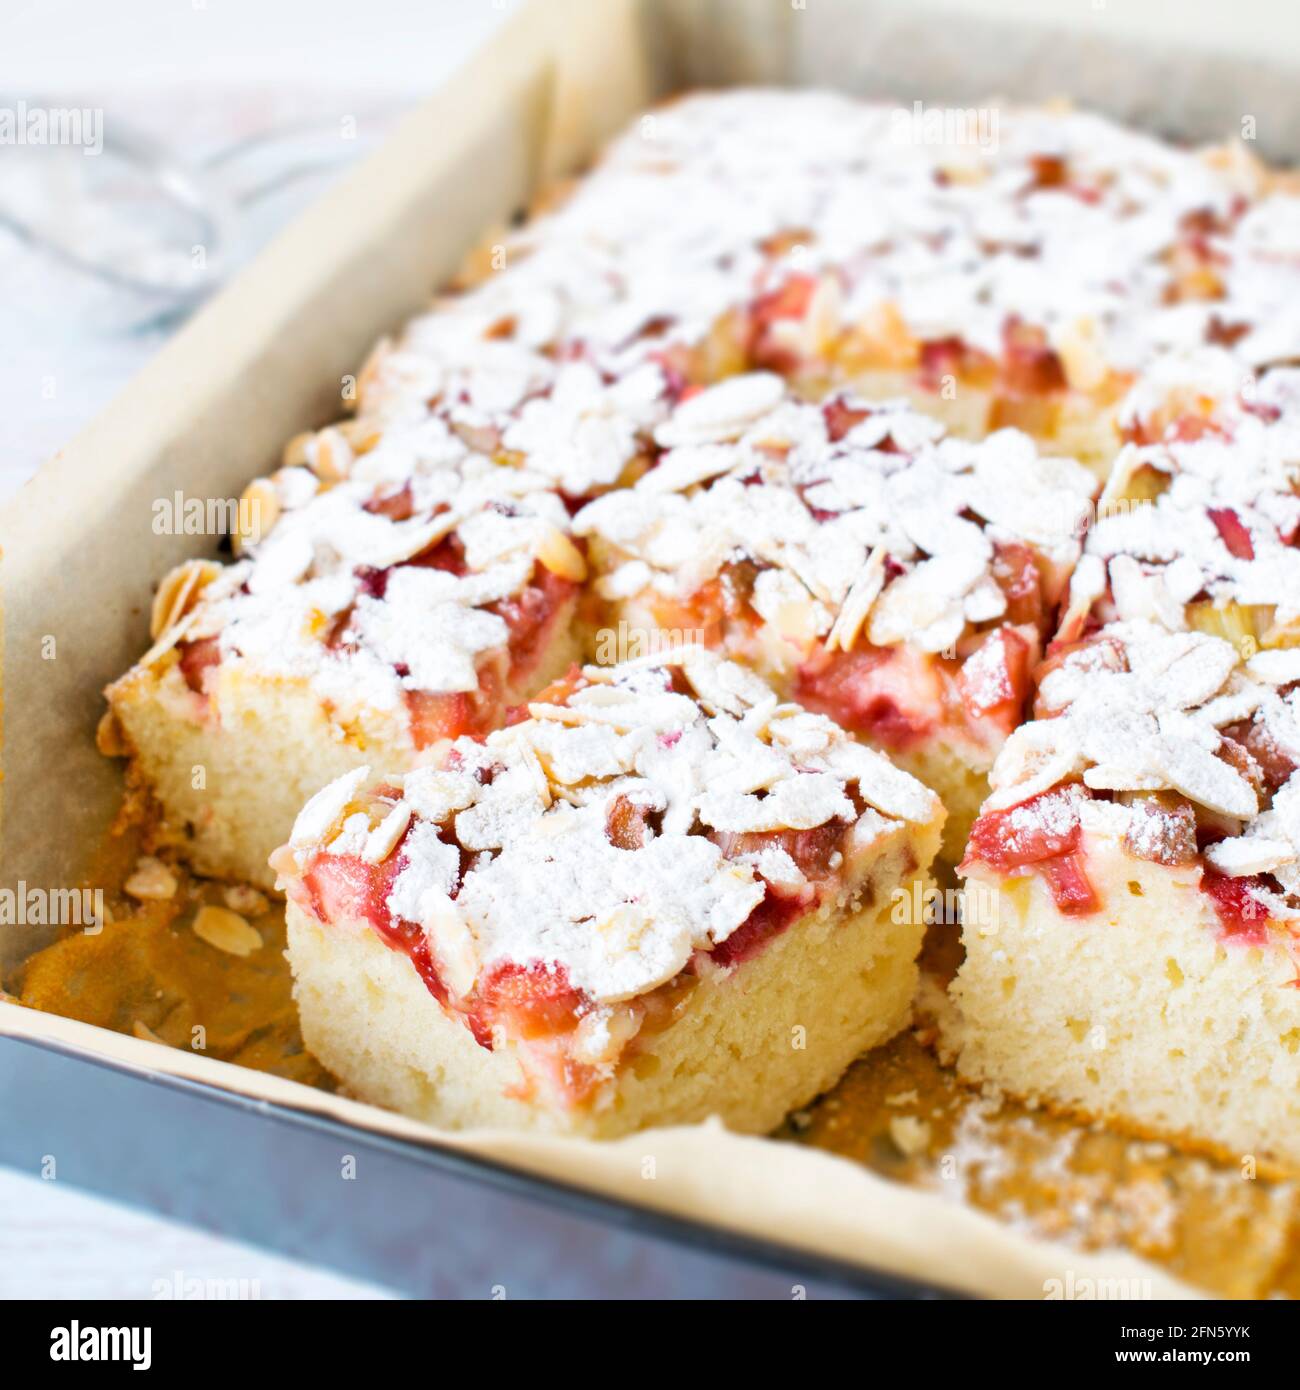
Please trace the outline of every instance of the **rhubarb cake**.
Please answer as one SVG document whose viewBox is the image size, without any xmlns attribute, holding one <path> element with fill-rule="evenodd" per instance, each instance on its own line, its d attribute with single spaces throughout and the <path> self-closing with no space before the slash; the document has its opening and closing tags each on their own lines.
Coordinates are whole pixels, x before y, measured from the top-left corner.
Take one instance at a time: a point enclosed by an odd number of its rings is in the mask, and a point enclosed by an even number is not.
<svg viewBox="0 0 1300 1390">
<path fill-rule="evenodd" d="M 613 391 L 626 422 L 644 430 L 687 389 L 757 367 L 779 372 L 813 398 L 840 384 L 879 398 L 904 394 L 956 432 L 975 437 L 1012 425 L 1104 473 L 1116 446 L 1113 412 L 1138 373 L 1167 351 L 1226 344 L 1250 367 L 1293 359 L 1299 350 L 1300 206 L 1288 180 L 1264 168 L 1240 146 L 1187 151 L 1081 111 L 996 106 L 956 113 L 907 111 L 824 92 L 738 91 L 690 96 L 647 114 L 589 172 L 526 224 L 489 245 L 457 286 L 375 354 L 361 380 L 357 406 L 367 419 L 440 408 L 500 444 L 523 408 L 570 431 L 606 433 Z M 581 491 L 609 485 L 638 452 L 625 432 L 621 450 L 608 440 L 601 467 L 567 480 Z"/>
<path fill-rule="evenodd" d="M 302 803 L 327 780 L 367 761 L 400 770 L 437 742 L 498 726 L 509 709 L 569 666 L 584 649 L 577 600 L 586 562 L 569 534 L 568 511 L 544 475 L 476 455 L 441 419 L 430 417 L 352 446 L 337 430 L 324 431 L 304 448 L 303 461 L 251 486 L 245 496 L 243 553 L 233 565 L 191 561 L 164 579 L 154 600 L 151 650 L 106 692 L 110 709 L 102 743 L 132 758 L 132 776 L 150 792 L 158 810 L 157 839 L 179 847 L 199 872 L 268 886 L 274 881 L 266 858 L 285 838 Z"/>
<path fill-rule="evenodd" d="M 949 812 L 944 854 L 955 863 L 987 786 L 986 775 L 1002 742 L 1024 717 L 1030 677 L 1050 633 L 1086 528 L 1095 481 L 1078 462 L 1041 455 L 1028 435 L 1006 428 L 977 443 L 945 435 L 940 425 L 901 402 L 870 403 L 842 393 L 816 405 L 793 398 L 777 375 L 756 372 L 732 378 L 684 398 L 655 433 L 663 452 L 635 485 L 597 498 L 575 516 L 574 529 L 588 544 L 597 591 L 607 603 L 603 634 L 627 655 L 638 643 L 694 641 L 714 647 L 758 670 L 786 696 L 828 715 L 934 787 Z"/>
<path fill-rule="evenodd" d="M 462 736 L 405 776 L 354 769 L 314 796 L 273 858 L 289 897 L 289 953 L 306 1044 L 356 1095 L 442 1126 L 507 1125 L 602 1136 L 717 1114 L 736 1129 L 763 1132 L 834 1081 L 857 1053 L 892 1036 L 909 1019 L 923 922 L 905 906 L 924 888 L 944 813 L 936 796 L 881 755 L 850 740 L 828 719 L 783 702 L 753 673 L 698 648 L 610 667 L 577 668 L 529 704 L 526 718 L 479 739 Z"/>
<path fill-rule="evenodd" d="M 950 1038 L 965 1076 L 1156 1133 L 1293 1168 L 1300 1163 L 1300 566 L 1300 373 L 1278 369 L 1235 401 L 1169 424 L 1160 443 L 1131 446 L 1116 464 L 1113 512 L 1102 511 L 1074 577 L 1068 614 L 1039 684 L 1036 719 L 1009 737 L 991 774 L 992 793 L 972 831 L 963 870 L 980 887 L 981 914 L 963 928 L 967 955 L 952 991 L 960 1010 Z"/>
</svg>

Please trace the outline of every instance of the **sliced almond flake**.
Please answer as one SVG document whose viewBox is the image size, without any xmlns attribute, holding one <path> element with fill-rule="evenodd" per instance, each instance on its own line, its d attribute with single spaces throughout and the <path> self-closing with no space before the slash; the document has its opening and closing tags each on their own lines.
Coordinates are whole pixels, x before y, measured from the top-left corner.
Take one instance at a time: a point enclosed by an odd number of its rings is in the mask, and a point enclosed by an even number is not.
<svg viewBox="0 0 1300 1390">
<path fill-rule="evenodd" d="M 1083 775 L 1083 781 L 1090 788 L 1101 790 L 1126 791 L 1159 791 L 1166 785 L 1165 779 L 1158 775 L 1136 771 L 1127 767 L 1100 764 L 1087 768 Z"/>
<path fill-rule="evenodd" d="M 1075 568 L 1069 589 L 1069 601 L 1058 628 L 1064 633 L 1082 630 L 1083 623 L 1094 604 L 1105 592 L 1105 564 L 1095 555 L 1084 555 Z"/>
<path fill-rule="evenodd" d="M 767 846 L 757 851 L 737 857 L 737 862 L 747 863 L 767 882 L 783 889 L 791 890 L 799 888 L 807 881 L 806 876 L 788 852 L 775 846 Z"/>
<path fill-rule="evenodd" d="M 558 577 L 580 584 L 587 576 L 587 565 L 585 559 L 572 540 L 557 527 L 550 527 L 536 549 L 536 559 Z"/>
<path fill-rule="evenodd" d="M 508 744 L 516 753 L 531 780 L 542 807 L 549 807 L 553 799 L 549 777 L 527 735 L 519 732 L 520 726 L 513 726 L 501 732 L 506 736 L 501 741 Z"/>
<path fill-rule="evenodd" d="M 826 758 L 827 764 L 840 775 L 856 781 L 862 798 L 884 814 L 908 821 L 925 824 L 931 822 L 942 809 L 938 797 L 917 778 L 897 767 L 882 754 L 861 744 L 847 740 L 832 748 Z"/>
<path fill-rule="evenodd" d="M 1236 649 L 1225 640 L 1196 633 L 1186 633 L 1161 642 L 1134 644 L 1130 650 L 1130 666 L 1138 675 L 1151 682 L 1156 700 L 1163 705 L 1186 709 L 1201 704 L 1219 692 L 1236 667 L 1239 659 Z"/>
<path fill-rule="evenodd" d="M 425 930 L 441 976 L 455 996 L 466 997 L 473 989 L 480 967 L 473 934 L 453 899 L 437 888 L 430 888 L 421 897 L 421 924 Z"/>
<path fill-rule="evenodd" d="M 681 446 L 663 453 L 656 465 L 637 482 L 635 491 L 649 493 L 683 492 L 691 487 L 727 472 L 736 465 L 736 457 L 733 450 L 715 445 Z"/>
<path fill-rule="evenodd" d="M 762 679 L 737 663 L 720 659 L 700 647 L 683 648 L 673 663 L 679 664 L 700 700 L 708 707 L 738 716 L 754 706 L 776 705 L 775 695 Z"/>
<path fill-rule="evenodd" d="M 115 711 L 109 708 L 101 717 L 97 725 L 95 739 L 97 749 L 104 757 L 126 757 L 130 755 L 131 747 Z"/>
<path fill-rule="evenodd" d="M 1274 686 L 1287 685 L 1300 680 L 1300 647 L 1260 651 L 1247 661 L 1246 670 L 1257 679 Z"/>
<path fill-rule="evenodd" d="M 852 584 L 824 644 L 828 650 L 851 651 L 856 642 L 860 631 L 873 605 L 884 586 L 884 569 L 887 556 L 884 546 L 877 546 L 871 551 L 863 568 Z"/>
<path fill-rule="evenodd" d="M 1296 860 L 1296 847 L 1287 841 L 1259 836 L 1242 836 L 1219 841 L 1205 848 L 1205 857 L 1218 871 L 1230 877 L 1240 877 L 1271 872 Z"/>
<path fill-rule="evenodd" d="M 1212 810 L 1236 817 L 1253 817 L 1259 810 L 1258 796 L 1248 782 L 1219 758 L 1192 745 L 1169 748 L 1162 739 L 1162 746 L 1154 751 L 1153 765 L 1167 785 Z"/>
<path fill-rule="evenodd" d="M 258 916 L 266 912 L 270 905 L 267 896 L 249 885 L 241 884 L 229 884 L 223 888 L 222 895 L 225 906 L 244 916 Z"/>
<path fill-rule="evenodd" d="M 816 571 L 811 559 L 794 546 L 776 548 L 774 552 L 760 556 L 790 571 L 806 589 L 829 608 L 834 609 L 836 605 L 835 597 Z"/>
<path fill-rule="evenodd" d="M 1083 761 L 1079 755 L 1060 753 L 1029 765 L 1032 769 L 1022 777 L 995 786 L 984 807 L 990 810 L 1004 809 L 1049 791 L 1080 770 Z"/>
<path fill-rule="evenodd" d="M 370 777 L 370 766 L 361 766 L 335 779 L 314 795 L 299 812 L 290 835 L 290 844 L 296 846 L 311 846 L 323 841 L 334 828 L 361 787 Z"/>
<path fill-rule="evenodd" d="M 758 372 L 731 377 L 692 396 L 678 406 L 668 421 L 656 430 L 656 440 L 666 447 L 734 438 L 747 426 L 775 407 L 785 395 L 785 385 L 781 378 L 771 373 Z"/>
<path fill-rule="evenodd" d="M 750 601 L 753 608 L 775 632 L 800 647 L 808 647 L 832 626 L 832 615 L 826 605 L 814 598 L 804 585 L 788 570 L 771 566 L 760 571 L 756 579 Z"/>
<path fill-rule="evenodd" d="M 280 493 L 272 480 L 260 478 L 254 480 L 242 493 L 238 503 L 236 526 L 232 536 L 233 553 L 238 556 L 257 546 L 275 524 L 281 512 Z"/>
<path fill-rule="evenodd" d="M 664 732 L 680 727 L 689 714 L 683 715 L 683 706 L 690 709 L 690 702 L 683 697 L 668 695 L 648 699 L 628 698 L 620 693 L 620 697 L 607 703 L 597 703 L 593 698 L 563 706 L 540 702 L 529 703 L 529 711 L 533 718 L 552 720 L 569 725 L 604 724 L 624 734 L 641 726 Z M 590 688 L 578 694 L 591 697 L 597 692 Z"/>
<path fill-rule="evenodd" d="M 412 806 L 404 800 L 393 807 L 379 824 L 367 834 L 360 856 L 366 863 L 379 864 L 387 858 L 405 833 L 412 816 Z"/>
<path fill-rule="evenodd" d="M 215 561 L 203 560 L 190 560 L 176 567 L 163 578 L 154 596 L 151 608 L 150 635 L 156 640 L 180 622 L 193 607 L 201 590 L 222 574 L 222 566 Z"/>
<path fill-rule="evenodd" d="M 1253 884 L 1249 891 L 1251 897 L 1265 909 L 1271 919 L 1280 922 L 1293 922 L 1300 921 L 1300 909 L 1283 895 Z M 1294 936 L 1288 945 L 1294 946 Z M 1296 928 L 1292 927 L 1290 931 L 1294 933 Z"/>
<path fill-rule="evenodd" d="M 194 934 L 211 946 L 226 953 L 245 958 L 263 946 L 261 934 L 238 914 L 226 908 L 204 904 L 198 911 L 191 926 Z"/>
<path fill-rule="evenodd" d="M 155 642 L 139 659 L 137 666 L 142 669 L 147 669 L 155 664 L 185 638 L 196 617 L 196 613 L 192 612 L 162 632 Z"/>
<path fill-rule="evenodd" d="M 415 813 L 429 822 L 438 823 L 445 821 L 450 815 L 473 804 L 480 792 L 480 785 L 472 772 L 426 767 L 413 770 L 402 779 L 403 799 Z"/>
<path fill-rule="evenodd" d="M 698 800 L 698 814 L 704 824 L 714 829 L 742 833 L 811 829 L 835 819 L 854 818 L 853 808 L 838 778 L 824 773 L 805 773 L 777 782 L 763 798 L 749 794 L 709 790 Z"/>
<path fill-rule="evenodd" d="M 123 884 L 123 892 L 141 901 L 168 900 L 176 895 L 179 885 L 176 875 L 164 862 L 153 856 L 141 856 L 133 871 Z"/>
<path fill-rule="evenodd" d="M 1187 621 L 1183 604 L 1177 601 L 1169 591 L 1162 573 L 1148 573 L 1135 561 L 1126 555 L 1115 556 L 1110 565 L 1111 589 L 1118 614 L 1122 621 L 1153 621 L 1172 631 L 1185 628 Z"/>
</svg>

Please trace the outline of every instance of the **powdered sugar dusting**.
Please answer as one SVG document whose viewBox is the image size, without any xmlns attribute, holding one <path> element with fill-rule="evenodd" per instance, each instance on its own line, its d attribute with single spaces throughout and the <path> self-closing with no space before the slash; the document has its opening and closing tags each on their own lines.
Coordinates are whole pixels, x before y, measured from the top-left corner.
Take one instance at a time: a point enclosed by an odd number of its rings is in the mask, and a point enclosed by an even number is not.
<svg viewBox="0 0 1300 1390">
<path fill-rule="evenodd" d="M 777 837 L 760 844 L 736 838 L 839 826 L 846 834 L 864 820 L 864 845 L 901 825 L 897 815 L 928 824 L 941 814 L 936 798 L 919 783 L 848 739 L 831 721 L 783 704 L 752 675 L 703 651 L 592 671 L 561 703 L 539 705 L 533 717 L 477 741 L 458 739 L 434 765 L 406 774 L 398 806 L 410 811 L 412 827 L 398 850 L 403 866 L 387 901 L 391 912 L 420 924 L 451 910 L 469 933 L 480 971 L 508 963 L 563 968 L 572 985 L 603 1006 L 634 998 L 677 976 L 695 953 L 724 943 L 771 891 L 799 891 L 807 879 Z M 328 811 L 352 803 L 359 779 L 353 774 L 346 788 L 335 787 L 303 823 L 325 848 L 331 844 Z M 391 801 L 378 801 L 373 814 L 380 825 L 394 814 Z M 725 691 L 731 708 L 722 708 L 707 692 Z M 472 856 L 462 873 L 460 853 Z"/>
</svg>

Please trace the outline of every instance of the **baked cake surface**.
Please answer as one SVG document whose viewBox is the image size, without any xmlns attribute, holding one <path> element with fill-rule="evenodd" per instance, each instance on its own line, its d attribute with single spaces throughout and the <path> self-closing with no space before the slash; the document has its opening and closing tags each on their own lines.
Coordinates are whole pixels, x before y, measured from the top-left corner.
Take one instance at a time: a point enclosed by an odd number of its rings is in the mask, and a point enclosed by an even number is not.
<svg viewBox="0 0 1300 1390">
<path fill-rule="evenodd" d="M 1115 449 L 1114 411 L 1135 377 L 1168 352 L 1224 343 L 1251 369 L 1292 360 L 1300 343 L 1297 207 L 1292 178 L 1269 171 L 1237 144 L 1209 150 L 1184 150 L 1089 113 L 1060 108 L 996 107 L 993 129 L 933 129 L 930 118 L 826 92 L 736 91 L 685 97 L 643 117 L 557 204 L 498 242 L 469 293 L 448 297 L 377 352 L 363 382 L 362 413 L 419 410 L 430 396 L 500 437 L 527 399 L 567 393 L 574 418 L 606 415 L 610 382 L 636 395 L 639 418 L 650 422 L 682 389 L 755 368 L 777 371 L 814 399 L 843 384 L 878 399 L 904 395 L 958 433 L 976 437 L 1012 425 L 1104 474 Z M 578 391 L 558 389 L 575 372 L 575 360 L 597 369 Z"/>
<path fill-rule="evenodd" d="M 946 857 L 958 861 L 1000 742 L 1024 717 L 1032 670 L 1039 661 L 1080 547 L 1095 485 L 1091 473 L 1072 460 L 1041 456 L 1029 436 L 1008 428 L 976 443 L 945 435 L 942 426 L 900 402 L 874 403 L 841 393 L 817 404 L 800 402 L 769 372 L 737 376 L 684 399 L 655 433 L 664 452 L 634 486 L 598 497 L 575 517 L 575 530 L 589 545 L 598 591 L 608 599 L 608 627 L 630 641 L 660 633 L 713 645 L 758 670 L 785 694 L 835 719 L 935 787 L 949 811 Z"/>
<path fill-rule="evenodd" d="M 670 657 L 576 671 L 529 705 L 529 718 L 477 740 L 461 737 L 431 764 L 394 780 L 354 770 L 312 798 L 274 862 L 289 892 L 289 953 L 305 1038 L 312 1051 L 356 1093 L 442 1125 L 507 1124 L 605 1135 L 718 1113 L 732 1126 L 762 1132 L 833 1081 L 856 1053 L 893 1035 L 909 1017 L 923 922 L 905 907 L 923 890 L 944 814 L 935 794 L 823 718 L 783 702 L 755 675 L 697 648 Z"/>
</svg>

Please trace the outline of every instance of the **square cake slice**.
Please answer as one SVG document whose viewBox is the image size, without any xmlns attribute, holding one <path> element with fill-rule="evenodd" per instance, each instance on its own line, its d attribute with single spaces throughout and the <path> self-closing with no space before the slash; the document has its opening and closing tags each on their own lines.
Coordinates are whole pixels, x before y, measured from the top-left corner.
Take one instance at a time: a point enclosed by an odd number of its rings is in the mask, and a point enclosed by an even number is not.
<svg viewBox="0 0 1300 1390">
<path fill-rule="evenodd" d="M 893 1036 L 910 1018 L 928 867 L 939 839 L 944 811 L 933 793 L 821 717 L 779 700 L 757 676 L 697 648 L 668 657 L 575 671 L 529 705 L 529 717 L 479 740 L 462 736 L 417 770 L 374 778 L 359 768 L 324 788 L 301 812 L 288 843 L 272 857 L 288 895 L 289 951 L 305 1043 L 358 1096 L 443 1127 L 501 1125 L 601 1136 L 716 1115 L 737 1129 L 761 1133 L 835 1081 L 856 1054 Z"/>
<path fill-rule="evenodd" d="M 949 1038 L 965 1076 L 1150 1132 L 1294 1171 L 1300 1167 L 1300 651 L 1296 635 L 1300 611 L 1300 374 L 1278 371 L 1247 392 L 1247 402 L 1171 425 L 1162 443 L 1133 449 L 1115 480 L 1137 506 L 1102 515 L 1075 578 L 1065 628 L 1040 681 L 1037 719 L 1010 736 L 992 772 L 993 792 L 972 832 L 963 869 L 967 876 L 966 959 L 952 989 L 959 1010 Z"/>
<path fill-rule="evenodd" d="M 1024 718 L 1032 671 L 1051 632 L 1088 519 L 1095 479 L 1075 461 L 1042 456 L 1025 433 L 1004 429 L 978 444 L 945 435 L 940 425 L 901 402 L 871 403 L 840 394 L 818 404 L 799 401 L 773 373 L 740 375 L 686 398 L 657 431 L 664 452 L 634 486 L 592 501 L 574 518 L 608 607 L 595 652 L 599 660 L 617 659 L 650 642 L 699 641 L 757 669 L 780 691 L 884 751 L 938 792 L 949 813 L 944 856 L 955 864 L 987 787 L 986 775 L 1004 738 Z"/>
<path fill-rule="evenodd" d="M 165 578 L 155 598 L 151 650 L 106 692 L 111 710 L 103 744 L 132 758 L 131 777 L 150 794 L 159 814 L 155 836 L 179 847 L 198 872 L 271 886 L 267 857 L 285 838 L 302 803 L 325 781 L 367 761 L 402 769 L 435 743 L 498 726 L 508 709 L 568 668 L 584 649 L 577 601 L 586 561 L 570 537 L 567 509 L 544 478 L 523 468 L 507 468 L 471 451 L 442 421 L 433 417 L 386 432 L 359 453 L 333 428 L 308 443 L 303 463 L 252 484 L 242 505 L 248 526 L 236 564 L 191 561 Z"/>
</svg>

